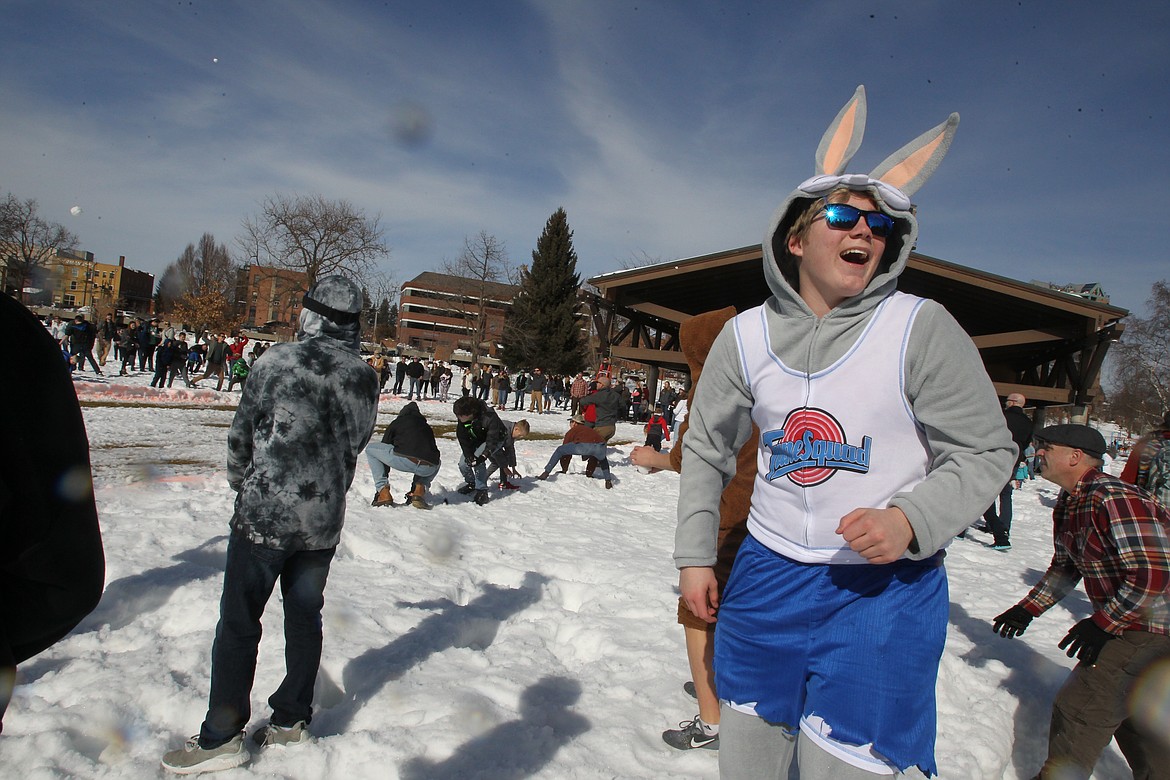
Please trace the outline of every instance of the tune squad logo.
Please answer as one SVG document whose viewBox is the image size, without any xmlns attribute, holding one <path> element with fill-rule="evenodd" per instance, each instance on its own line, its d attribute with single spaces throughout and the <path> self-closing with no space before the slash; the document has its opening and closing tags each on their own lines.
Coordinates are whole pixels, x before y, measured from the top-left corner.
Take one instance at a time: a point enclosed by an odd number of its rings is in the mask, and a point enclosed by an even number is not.
<svg viewBox="0 0 1170 780">
<path fill-rule="evenodd" d="M 871 453 L 871 436 L 863 437 L 861 446 L 849 445 L 839 422 L 829 412 L 816 408 L 801 408 L 792 411 L 786 418 L 782 429 L 765 432 L 762 436 L 764 446 L 771 452 L 766 480 L 772 481 L 786 476 L 795 484 L 803 488 L 811 487 L 824 483 L 839 471 L 849 471 L 862 474 L 868 473 Z"/>
</svg>

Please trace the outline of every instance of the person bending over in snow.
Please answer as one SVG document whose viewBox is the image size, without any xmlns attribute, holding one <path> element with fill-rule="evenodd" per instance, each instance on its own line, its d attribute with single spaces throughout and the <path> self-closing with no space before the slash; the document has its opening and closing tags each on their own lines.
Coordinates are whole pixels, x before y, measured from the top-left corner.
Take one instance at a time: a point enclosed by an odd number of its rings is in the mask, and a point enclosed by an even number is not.
<svg viewBox="0 0 1170 780">
<path fill-rule="evenodd" d="M 1031 621 L 1053 607 L 1081 582 L 1092 606 L 1092 614 L 1073 625 L 1058 646 L 1079 661 L 1056 696 L 1050 722 L 1047 758 L 1038 777 L 1044 780 L 1089 777 L 1102 751 L 1115 737 L 1136 778 L 1165 778 L 1170 770 L 1170 748 L 1165 721 L 1154 716 L 1156 709 L 1133 706 L 1158 676 L 1152 670 L 1170 665 L 1170 512 L 1145 491 L 1100 470 L 1107 444 L 1099 432 L 1083 424 L 1050 425 L 1034 434 L 1042 477 L 1062 488 L 1053 511 L 1054 554 L 1046 573 L 1024 599 L 994 619 L 993 631 L 1008 639 L 1024 633 Z"/>
<path fill-rule="evenodd" d="M 500 489 L 519 489 L 507 479 L 515 473 L 515 453 L 513 439 L 523 438 L 529 433 L 529 424 L 524 419 L 513 424 L 506 424 L 490 406 L 479 398 L 467 396 L 456 400 L 453 405 L 453 411 L 458 421 L 456 433 L 463 455 L 459 468 L 466 483 L 457 490 L 463 494 L 474 494 L 474 501 L 481 506 L 490 500 L 487 488 L 488 471 L 487 461 L 492 461 L 494 468 L 499 470 L 501 475 Z"/>
<path fill-rule="evenodd" d="M 404 498 L 413 507 L 426 510 L 432 508 L 425 500 L 427 490 L 438 472 L 441 460 L 433 430 L 415 402 L 411 402 L 402 408 L 395 419 L 387 426 L 381 442 L 371 442 L 366 448 L 365 453 L 374 479 L 375 495 L 371 506 L 393 506 L 394 501 L 388 478 L 390 469 L 413 474 L 412 488 Z"/>
<path fill-rule="evenodd" d="M 577 455 L 587 459 L 586 476 L 604 479 L 606 489 L 612 488 L 612 477 L 607 456 L 607 446 L 605 440 L 592 428 L 586 425 L 584 417 L 580 414 L 575 414 L 570 421 L 570 427 L 564 437 L 563 442 L 553 453 L 538 480 L 547 480 L 555 464 L 559 461 L 561 466 L 561 473 L 566 473 L 572 456 Z"/>
</svg>

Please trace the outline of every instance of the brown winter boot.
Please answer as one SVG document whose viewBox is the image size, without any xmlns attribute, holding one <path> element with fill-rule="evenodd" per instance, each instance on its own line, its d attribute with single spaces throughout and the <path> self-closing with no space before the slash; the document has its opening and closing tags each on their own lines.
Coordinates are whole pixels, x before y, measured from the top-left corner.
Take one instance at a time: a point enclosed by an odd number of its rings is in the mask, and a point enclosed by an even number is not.
<svg viewBox="0 0 1170 780">
<path fill-rule="evenodd" d="M 572 456 L 567 455 L 560 458 L 559 462 L 561 469 L 561 473 L 566 473 L 570 464 Z"/>
<path fill-rule="evenodd" d="M 418 509 L 429 510 L 433 507 L 425 502 L 425 486 L 420 483 L 415 484 L 411 492 L 407 494 L 411 506 Z"/>
<path fill-rule="evenodd" d="M 593 457 L 589 457 L 586 467 L 585 472 L 586 477 L 592 478 L 595 470 L 598 464 L 597 459 Z"/>
<path fill-rule="evenodd" d="M 370 506 L 380 507 L 381 506 L 393 506 L 395 502 L 388 483 L 378 490 Z"/>
</svg>

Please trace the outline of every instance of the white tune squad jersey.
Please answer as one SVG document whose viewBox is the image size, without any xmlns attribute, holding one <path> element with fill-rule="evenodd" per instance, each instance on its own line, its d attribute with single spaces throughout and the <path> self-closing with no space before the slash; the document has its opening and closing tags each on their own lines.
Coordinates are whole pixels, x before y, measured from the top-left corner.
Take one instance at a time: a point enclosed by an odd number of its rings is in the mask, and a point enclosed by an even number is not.
<svg viewBox="0 0 1170 780">
<path fill-rule="evenodd" d="M 794 560 L 809 563 L 859 564 L 867 562 L 835 532 L 842 516 L 859 507 L 885 508 L 895 494 L 909 490 L 925 478 L 932 458 L 925 439 L 905 396 L 904 377 L 905 354 L 912 325 L 923 299 L 897 292 L 881 301 L 861 337 L 838 361 L 812 375 L 787 367 L 769 346 L 763 306 L 740 313 L 734 321 L 743 372 L 755 402 L 751 416 L 761 432 L 758 444 L 758 466 L 748 523 L 749 532 L 768 548 Z"/>
</svg>

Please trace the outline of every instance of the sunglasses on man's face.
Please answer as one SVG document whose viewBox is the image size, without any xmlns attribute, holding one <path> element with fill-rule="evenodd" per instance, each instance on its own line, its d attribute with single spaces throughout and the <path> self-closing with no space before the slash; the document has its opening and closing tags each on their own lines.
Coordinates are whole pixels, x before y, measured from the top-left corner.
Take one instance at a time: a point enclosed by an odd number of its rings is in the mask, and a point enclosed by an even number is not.
<svg viewBox="0 0 1170 780">
<path fill-rule="evenodd" d="M 893 232 L 894 224 L 893 218 L 879 211 L 863 210 L 847 204 L 832 203 L 826 205 L 822 214 L 828 227 L 838 230 L 850 230 L 857 224 L 860 218 L 864 216 L 868 227 L 875 236 L 883 238 L 887 237 Z"/>
</svg>

